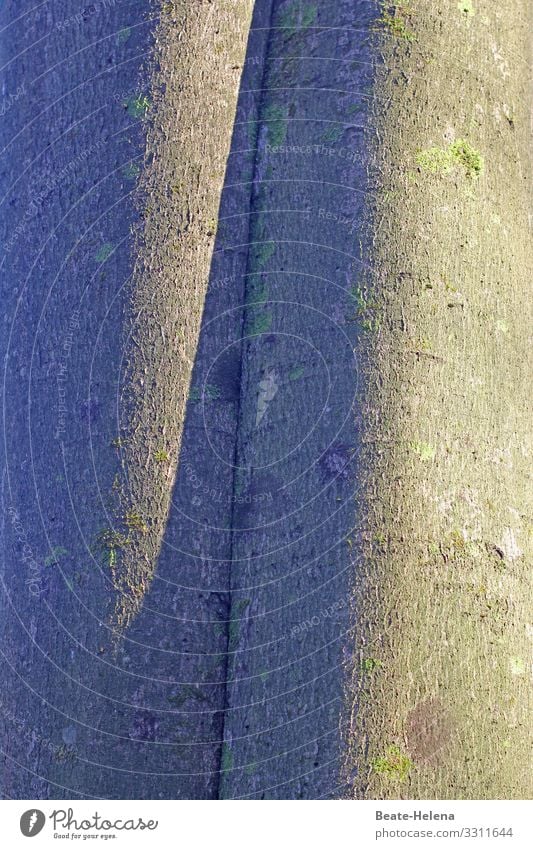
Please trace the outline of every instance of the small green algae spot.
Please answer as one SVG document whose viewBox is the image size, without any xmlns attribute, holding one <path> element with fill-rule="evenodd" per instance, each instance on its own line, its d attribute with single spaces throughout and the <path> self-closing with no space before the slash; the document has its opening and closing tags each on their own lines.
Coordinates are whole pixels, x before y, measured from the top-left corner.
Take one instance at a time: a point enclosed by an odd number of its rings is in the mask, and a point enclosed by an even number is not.
<svg viewBox="0 0 533 849">
<path fill-rule="evenodd" d="M 381 326 L 381 320 L 379 316 L 379 304 L 372 298 L 371 298 L 366 286 L 353 286 L 350 292 L 350 300 L 355 303 L 356 310 L 355 319 L 360 320 L 360 324 L 363 331 L 367 333 L 377 332 Z"/>
<path fill-rule="evenodd" d="M 189 396 L 189 400 L 194 403 L 201 401 L 213 401 L 218 400 L 221 396 L 221 392 L 218 386 L 210 384 L 205 384 L 204 387 L 195 387 L 191 389 Z"/>
<path fill-rule="evenodd" d="M 281 106 L 273 104 L 265 109 L 262 117 L 263 121 L 267 124 L 269 144 L 274 148 L 283 144 L 286 138 L 287 128 L 287 121 L 285 111 Z"/>
<path fill-rule="evenodd" d="M 99 533 L 97 539 L 99 545 L 103 548 L 109 551 L 113 550 L 126 548 L 130 543 L 130 539 L 123 533 L 112 528 L 104 528 Z"/>
<path fill-rule="evenodd" d="M 250 327 L 249 334 L 251 336 L 258 336 L 269 331 L 272 323 L 272 314 L 268 312 L 264 312 L 255 317 L 252 322 Z"/>
<path fill-rule="evenodd" d="M 510 671 L 513 676 L 521 676 L 525 674 L 526 670 L 526 666 L 524 661 L 521 657 L 517 656 L 513 656 L 509 658 L 509 665 Z"/>
<path fill-rule="evenodd" d="M 125 446 L 129 442 L 128 438 L 122 437 L 119 436 L 112 440 L 111 445 L 114 447 L 119 449 Z"/>
<path fill-rule="evenodd" d="M 268 288 L 267 284 L 260 280 L 251 285 L 250 288 L 247 292 L 246 303 L 258 305 L 265 304 L 268 299 Z"/>
<path fill-rule="evenodd" d="M 361 321 L 361 327 L 364 332 L 368 333 L 372 333 L 376 332 L 380 329 L 381 325 L 380 319 L 376 317 L 372 318 L 366 318 Z"/>
<path fill-rule="evenodd" d="M 104 243 L 101 247 L 97 252 L 95 256 L 96 262 L 102 263 L 106 261 L 113 252 L 115 246 L 111 243 Z"/>
<path fill-rule="evenodd" d="M 123 521 L 129 531 L 139 532 L 145 535 L 148 531 L 148 527 L 143 517 L 135 510 L 128 510 L 123 517 Z"/>
<path fill-rule="evenodd" d="M 136 163 L 130 162 L 122 168 L 122 174 L 125 178 L 129 180 L 133 180 L 137 178 L 140 172 L 140 167 Z"/>
<path fill-rule="evenodd" d="M 248 122 L 247 129 L 247 133 L 248 141 L 251 147 L 255 147 L 257 143 L 259 124 L 257 120 L 253 120 Z"/>
<path fill-rule="evenodd" d="M 465 140 L 460 139 L 454 142 L 451 146 L 451 152 L 455 162 L 465 168 L 468 177 L 477 177 L 482 173 L 484 166 L 484 160 L 480 153 L 475 149 Z"/>
<path fill-rule="evenodd" d="M 218 223 L 215 218 L 210 218 L 206 223 L 206 229 L 207 235 L 211 236 L 217 234 L 218 227 Z"/>
<path fill-rule="evenodd" d="M 453 167 L 453 163 L 450 158 L 449 151 L 438 147 L 431 147 L 417 152 L 416 160 L 417 164 L 426 171 L 433 173 L 449 173 Z"/>
<path fill-rule="evenodd" d="M 256 245 L 255 244 L 252 255 L 252 263 L 253 267 L 259 269 L 263 267 L 273 255 L 276 249 L 276 244 L 272 241 L 268 241 L 262 244 Z"/>
<path fill-rule="evenodd" d="M 306 29 L 312 25 L 316 21 L 317 15 L 318 10 L 316 5 L 307 5 L 304 9 L 302 13 L 301 21 L 301 25 L 302 29 Z"/>
<path fill-rule="evenodd" d="M 228 649 L 230 652 L 233 651 L 239 636 L 240 623 L 238 619 L 232 619 L 229 621 L 228 634 Z"/>
<path fill-rule="evenodd" d="M 251 603 L 251 599 L 239 599 L 233 606 L 231 618 L 229 622 L 228 635 L 228 641 L 229 649 L 232 650 L 238 639 L 241 619 L 241 617 L 244 612 Z"/>
<path fill-rule="evenodd" d="M 301 2 L 295 2 L 290 5 L 279 14 L 276 23 L 277 26 L 284 30 L 287 37 L 291 37 L 298 32 L 305 32 L 316 20 L 318 11 L 317 6 L 313 4 L 307 4 L 302 7 Z"/>
<path fill-rule="evenodd" d="M 168 702 L 173 705 L 178 709 L 182 708 L 187 701 L 195 701 L 201 703 L 208 701 L 208 697 L 203 693 L 200 687 L 192 685 L 183 685 L 177 693 L 168 697 Z"/>
<path fill-rule="evenodd" d="M 131 27 L 128 26 L 121 29 L 117 34 L 117 45 L 123 45 L 128 41 L 131 36 Z"/>
<path fill-rule="evenodd" d="M 484 160 L 479 151 L 472 147 L 469 142 L 463 139 L 459 139 L 444 148 L 432 147 L 419 151 L 416 156 L 416 162 L 425 171 L 435 174 L 449 174 L 458 167 L 463 168 L 470 179 L 480 176 L 484 169 Z"/>
<path fill-rule="evenodd" d="M 304 373 L 305 370 L 303 366 L 299 365 L 292 369 L 289 373 L 289 379 L 292 381 L 298 380 Z"/>
<path fill-rule="evenodd" d="M 362 671 L 366 674 L 371 674 L 382 666 L 382 662 L 372 657 L 369 657 L 362 660 L 361 667 Z"/>
<path fill-rule="evenodd" d="M 240 599 L 233 604 L 234 611 L 236 615 L 241 615 L 248 608 L 252 601 L 248 598 L 243 598 L 245 599 Z"/>
<path fill-rule="evenodd" d="M 146 95 L 139 95 L 137 96 L 128 98 L 123 104 L 124 108 L 127 109 L 129 116 L 133 118 L 144 118 L 150 108 L 150 101 Z"/>
<path fill-rule="evenodd" d="M 414 765 L 410 758 L 403 754 L 400 748 L 396 745 L 392 745 L 387 748 L 386 754 L 373 759 L 371 763 L 373 770 L 378 774 L 386 775 L 387 777 L 401 781 L 405 780 Z"/>
<path fill-rule="evenodd" d="M 411 450 L 419 456 L 421 460 L 425 461 L 429 461 L 434 459 L 436 453 L 436 449 L 427 442 L 413 441 L 410 445 Z"/>
<path fill-rule="evenodd" d="M 44 562 L 45 566 L 49 566 L 57 564 L 62 557 L 68 555 L 68 551 L 64 548 L 59 546 L 53 548 L 50 555 L 46 557 Z"/>
<path fill-rule="evenodd" d="M 231 771 L 233 767 L 233 754 L 228 744 L 224 742 L 222 746 L 221 763 L 221 773 L 227 773 Z"/>
<path fill-rule="evenodd" d="M 341 138 L 344 132 L 344 128 L 341 126 L 334 126 L 327 129 L 322 135 L 320 139 L 322 143 L 334 143 L 338 142 Z"/>
<path fill-rule="evenodd" d="M 383 2 L 381 5 L 381 16 L 377 22 L 388 32 L 395 37 L 407 41 L 411 41 L 415 40 L 415 36 L 408 26 L 407 21 L 411 15 L 411 11 L 405 3 L 393 3 Z"/>
</svg>

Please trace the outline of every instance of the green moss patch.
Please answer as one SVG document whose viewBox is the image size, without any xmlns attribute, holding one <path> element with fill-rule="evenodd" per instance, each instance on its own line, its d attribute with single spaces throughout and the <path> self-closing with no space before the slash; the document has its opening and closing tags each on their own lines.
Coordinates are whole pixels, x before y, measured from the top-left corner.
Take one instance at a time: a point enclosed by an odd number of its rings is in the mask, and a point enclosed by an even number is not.
<svg viewBox="0 0 533 849">
<path fill-rule="evenodd" d="M 403 754 L 400 748 L 395 745 L 390 745 L 385 754 L 372 760 L 372 767 L 375 773 L 380 774 L 399 781 L 403 781 L 406 779 L 414 765 L 410 758 Z"/>
<path fill-rule="evenodd" d="M 465 139 L 460 139 L 450 144 L 447 148 L 432 147 L 419 151 L 416 157 L 417 164 L 425 171 L 435 174 L 448 174 L 457 168 L 463 168 L 467 177 L 472 178 L 480 176 L 484 169 L 484 160 L 479 151 L 474 148 Z"/>
</svg>

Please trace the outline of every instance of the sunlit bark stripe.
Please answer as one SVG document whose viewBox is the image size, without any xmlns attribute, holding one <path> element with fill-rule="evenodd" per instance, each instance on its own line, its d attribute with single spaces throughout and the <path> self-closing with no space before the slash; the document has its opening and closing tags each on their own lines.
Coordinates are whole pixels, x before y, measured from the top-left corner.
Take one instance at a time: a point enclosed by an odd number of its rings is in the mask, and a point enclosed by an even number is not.
<svg viewBox="0 0 533 849">
<path fill-rule="evenodd" d="M 530 113 L 531 5 L 523 0 L 508 2 L 429 3 L 412 1 L 382 14 L 380 42 L 383 60 L 375 85 L 375 108 L 369 140 L 373 153 L 371 177 L 378 191 L 370 208 L 373 272 L 366 282 L 368 310 L 375 328 L 367 343 L 366 400 L 361 412 L 363 447 L 361 481 L 366 496 L 360 508 L 356 538 L 364 554 L 364 574 L 354 578 L 353 602 L 357 652 L 351 702 L 349 774 L 356 772 L 354 795 L 380 798 L 530 798 L 527 709 L 530 698 L 531 599 L 527 561 L 531 554 L 531 495 L 526 474 L 531 450 L 528 384 L 530 377 L 531 178 Z"/>
</svg>

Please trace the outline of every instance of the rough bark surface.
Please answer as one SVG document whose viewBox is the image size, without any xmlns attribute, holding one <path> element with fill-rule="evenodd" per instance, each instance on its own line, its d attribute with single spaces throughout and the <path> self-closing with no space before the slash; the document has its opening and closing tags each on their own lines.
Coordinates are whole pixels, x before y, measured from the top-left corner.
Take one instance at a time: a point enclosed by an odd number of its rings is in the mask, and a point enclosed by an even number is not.
<svg viewBox="0 0 533 849">
<path fill-rule="evenodd" d="M 7 798 L 492 798 L 529 796 L 527 725 L 529 652 L 527 558 L 531 545 L 526 392 L 529 367 L 527 286 L 531 272 L 528 6 L 526 0 L 381 4 L 362 0 L 247 0 L 97 3 L 92 7 L 55 0 L 38 5 L 5 2 L 0 9 L 3 78 L 0 225 L 2 229 L 3 373 L 1 640 L 2 794 Z"/>
<path fill-rule="evenodd" d="M 139 103 L 146 94 L 141 67 L 151 48 L 152 9 L 146 4 L 103 2 L 88 10 L 85 3 L 54 2 L 44 3 L 4 3 L 0 11 L 3 76 L 6 93 L 21 95 L 9 103 L 1 122 L 2 232 L 2 358 L 3 368 L 1 653 L 2 671 L 2 795 L 15 798 L 139 797 L 172 795 L 174 780 L 144 760 L 146 745 L 140 737 L 140 711 L 133 695 L 144 673 L 121 679 L 110 654 L 113 587 L 97 541 L 110 508 L 108 496 L 116 469 L 115 448 L 118 380 L 122 355 L 121 334 L 126 303 L 124 285 L 130 273 L 131 227 L 134 222 L 132 195 L 146 140 Z"/>
<path fill-rule="evenodd" d="M 112 554 L 112 569 L 118 594 L 117 626 L 124 629 L 138 612 L 154 573 L 167 520 L 182 438 L 186 407 L 207 289 L 219 209 L 253 4 L 252 0 L 223 0 L 218 3 L 175 1 L 163 4 L 161 18 L 156 31 L 151 80 L 153 118 L 147 136 L 144 171 L 140 184 L 143 223 L 136 246 L 136 259 L 132 282 L 131 325 L 126 343 L 126 360 L 119 448 L 125 471 L 116 483 L 118 531 L 115 524 L 104 541 Z M 217 336 L 218 328 L 209 328 Z"/>
<path fill-rule="evenodd" d="M 353 494 L 356 478 L 358 369 L 353 352 L 361 329 L 352 291 L 361 272 L 360 224 L 366 189 L 363 138 L 373 72 L 370 38 L 375 7 L 351 1 L 332 4 L 273 3 L 259 120 L 254 130 L 256 152 L 250 213 L 240 389 L 232 519 L 231 610 L 221 798 L 320 798 L 341 796 L 342 740 L 340 730 L 345 652 L 348 648 L 350 561 L 346 538 L 353 526 Z"/>
<path fill-rule="evenodd" d="M 531 490 L 527 472 L 531 450 L 528 387 L 531 369 L 529 280 L 531 276 L 530 4 L 519 0 L 503 5 L 480 1 L 472 4 L 414 2 L 396 5 L 394 17 L 383 19 L 380 43 L 384 61 L 377 76 L 371 130 L 373 203 L 371 207 L 372 275 L 361 282 L 362 303 L 372 323 L 365 369 L 366 398 L 362 407 L 361 502 L 355 542 L 365 554 L 353 590 L 358 653 L 347 734 L 351 745 L 350 770 L 357 769 L 354 795 L 375 798 L 530 798 L 531 776 L 529 733 L 531 632 L 530 628 Z"/>
</svg>

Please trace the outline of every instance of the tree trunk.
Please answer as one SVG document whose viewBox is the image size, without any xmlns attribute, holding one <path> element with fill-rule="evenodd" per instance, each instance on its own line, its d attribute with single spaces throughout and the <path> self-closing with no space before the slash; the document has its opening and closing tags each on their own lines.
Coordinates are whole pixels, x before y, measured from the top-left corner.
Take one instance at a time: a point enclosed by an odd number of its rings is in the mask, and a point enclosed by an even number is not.
<svg viewBox="0 0 533 849">
<path fill-rule="evenodd" d="M 531 550 L 531 495 L 526 476 L 530 451 L 528 403 L 531 251 L 530 224 L 530 5 L 515 0 L 504 7 L 489 2 L 396 4 L 395 16 L 382 18 L 383 62 L 375 83 L 371 212 L 372 274 L 361 282 L 362 301 L 372 329 L 367 343 L 366 398 L 362 411 L 364 500 L 359 511 L 358 538 L 363 554 L 363 576 L 355 578 L 353 593 L 359 657 L 353 677 L 349 768 L 357 767 L 354 795 L 372 798 L 528 798 L 531 791 L 527 737 L 531 640 L 527 560 Z"/>
</svg>

